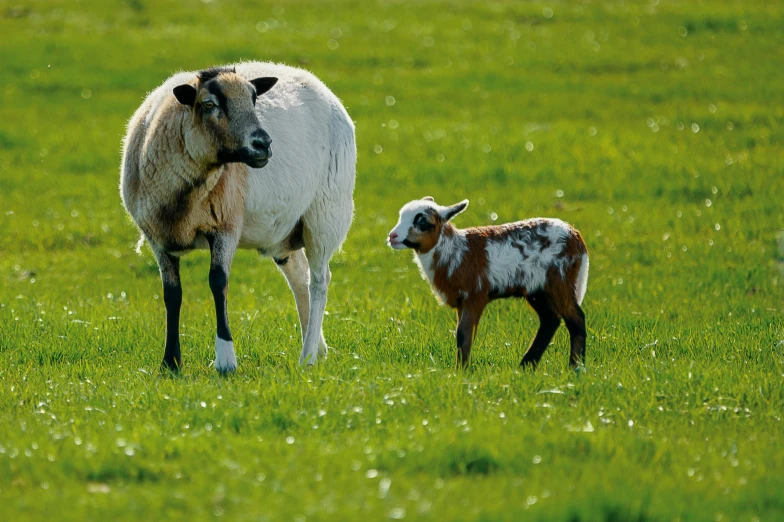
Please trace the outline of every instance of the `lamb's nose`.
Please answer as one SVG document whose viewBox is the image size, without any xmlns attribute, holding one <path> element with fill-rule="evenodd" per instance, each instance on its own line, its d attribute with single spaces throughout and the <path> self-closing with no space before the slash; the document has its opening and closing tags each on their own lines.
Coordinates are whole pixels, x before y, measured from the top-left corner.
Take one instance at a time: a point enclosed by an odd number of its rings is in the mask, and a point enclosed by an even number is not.
<svg viewBox="0 0 784 522">
<path fill-rule="evenodd" d="M 398 234 L 393 232 L 389 234 L 389 239 L 392 240 L 396 239 L 398 236 Z"/>
</svg>

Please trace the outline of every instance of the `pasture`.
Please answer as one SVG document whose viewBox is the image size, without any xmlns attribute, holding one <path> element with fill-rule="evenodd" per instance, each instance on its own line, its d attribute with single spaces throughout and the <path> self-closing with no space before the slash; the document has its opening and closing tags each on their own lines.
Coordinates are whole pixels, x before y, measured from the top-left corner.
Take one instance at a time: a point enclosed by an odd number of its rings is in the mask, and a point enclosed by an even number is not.
<svg viewBox="0 0 784 522">
<path fill-rule="evenodd" d="M 784 293 L 784 5 L 766 0 L 486 2 L 307 1 L 303 2 L 17 0 L 0 4 L 2 118 L 0 122 L 0 516 L 1 520 L 368 520 L 773 521 L 784 515 Z M 123 211 L 118 193 L 120 146 L 126 123 L 145 95 L 177 69 L 196 69 L 243 59 L 280 61 L 312 70 L 341 98 L 355 122 L 359 154 L 353 227 L 341 253 L 335 255 L 324 332 L 332 351 L 323 365 L 299 368 L 300 334 L 293 297 L 272 261 L 242 250 L 233 261 L 228 306 L 239 363 L 238 373 L 222 379 L 211 366 L 215 332 L 206 252 L 183 259 L 182 374 L 174 379 L 159 372 L 165 325 L 160 278 L 150 249 L 134 253 L 137 232 Z M 437 304 L 407 252 L 394 252 L 384 244 L 402 203 L 428 194 L 447 205 L 468 197 L 472 204 L 454 223 L 463 227 L 545 215 L 574 223 L 586 239 L 592 262 L 584 308 L 588 329 L 586 373 L 568 371 L 568 333 L 561 327 L 535 374 L 517 368 L 539 322 L 523 300 L 492 303 L 482 321 L 469 372 L 455 369 L 454 312 Z"/>
</svg>

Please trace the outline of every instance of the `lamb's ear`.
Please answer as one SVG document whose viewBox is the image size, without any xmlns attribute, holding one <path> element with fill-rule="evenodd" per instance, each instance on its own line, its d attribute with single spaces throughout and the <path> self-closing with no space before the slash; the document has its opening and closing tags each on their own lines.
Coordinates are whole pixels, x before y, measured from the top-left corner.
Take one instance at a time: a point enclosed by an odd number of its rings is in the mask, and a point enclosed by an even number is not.
<svg viewBox="0 0 784 522">
<path fill-rule="evenodd" d="M 434 198 L 431 196 L 426 196 L 422 198 L 422 200 L 427 201 L 429 201 L 434 202 Z"/>
<path fill-rule="evenodd" d="M 194 106 L 197 94 L 197 91 L 195 87 L 189 84 L 184 84 L 178 86 L 173 89 L 173 93 L 176 98 L 181 104 L 192 107 Z"/>
<path fill-rule="evenodd" d="M 467 208 L 469 204 L 469 200 L 466 199 L 456 204 L 446 208 L 440 212 L 440 216 L 445 222 L 449 221 L 457 215 L 463 212 Z"/>
<path fill-rule="evenodd" d="M 270 90 L 277 82 L 279 78 L 273 77 L 260 77 L 250 81 L 255 86 L 257 96 L 260 96 Z"/>
</svg>

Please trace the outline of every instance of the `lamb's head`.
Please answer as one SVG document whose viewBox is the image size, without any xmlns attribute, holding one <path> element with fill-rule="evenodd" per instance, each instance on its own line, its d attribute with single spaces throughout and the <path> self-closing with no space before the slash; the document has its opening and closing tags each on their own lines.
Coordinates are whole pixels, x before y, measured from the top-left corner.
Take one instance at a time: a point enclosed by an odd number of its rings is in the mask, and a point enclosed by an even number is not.
<svg viewBox="0 0 784 522">
<path fill-rule="evenodd" d="M 240 76 L 232 69 L 208 69 L 199 73 L 192 83 L 180 85 L 173 89 L 173 94 L 181 104 L 190 108 L 191 124 L 184 129 L 185 145 L 190 155 L 197 161 L 204 164 L 220 164 L 241 162 L 255 168 L 260 168 L 266 165 L 272 153 L 270 137 L 262 127 L 255 109 L 256 98 L 266 92 L 276 84 L 278 78 L 264 77 L 248 81 Z"/>
<path fill-rule="evenodd" d="M 419 253 L 426 253 L 435 247 L 445 226 L 451 219 L 465 210 L 469 204 L 468 200 L 464 200 L 452 206 L 444 207 L 437 204 L 430 196 L 409 202 L 401 208 L 399 222 L 389 234 L 388 243 L 392 248 L 400 250 L 408 248 L 414 249 Z"/>
</svg>

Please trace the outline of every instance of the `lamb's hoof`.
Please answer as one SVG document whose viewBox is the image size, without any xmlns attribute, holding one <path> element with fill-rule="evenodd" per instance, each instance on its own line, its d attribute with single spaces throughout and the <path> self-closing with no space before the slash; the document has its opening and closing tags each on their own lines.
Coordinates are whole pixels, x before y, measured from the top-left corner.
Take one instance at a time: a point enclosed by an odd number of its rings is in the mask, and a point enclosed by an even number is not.
<svg viewBox="0 0 784 522">
<path fill-rule="evenodd" d="M 216 358 L 214 362 L 214 367 L 220 374 L 224 375 L 232 373 L 237 369 L 237 362 L 232 341 L 227 341 L 217 337 L 215 346 Z"/>
<path fill-rule="evenodd" d="M 521 369 L 530 371 L 534 372 L 536 370 L 537 364 L 535 361 L 531 360 L 523 359 L 520 365 Z"/>
</svg>

